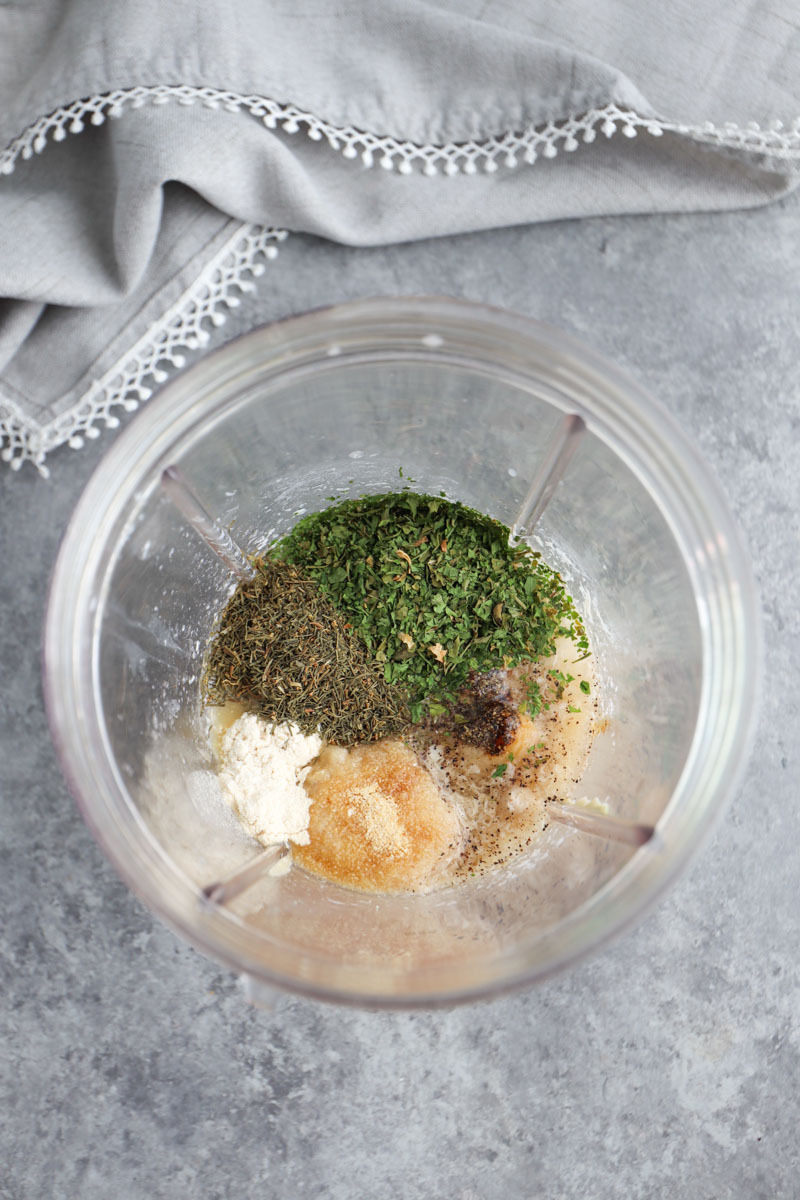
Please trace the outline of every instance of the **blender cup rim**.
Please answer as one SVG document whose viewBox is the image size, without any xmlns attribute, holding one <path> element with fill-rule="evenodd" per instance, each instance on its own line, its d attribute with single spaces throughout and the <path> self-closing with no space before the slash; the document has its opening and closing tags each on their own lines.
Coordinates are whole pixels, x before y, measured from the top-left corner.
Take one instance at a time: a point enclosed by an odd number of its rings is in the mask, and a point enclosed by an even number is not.
<svg viewBox="0 0 800 1200">
<path fill-rule="evenodd" d="M 637 382 L 572 336 L 521 314 L 445 297 L 379 297 L 322 308 L 248 331 L 206 356 L 169 383 L 125 428 L 96 468 L 70 519 L 51 579 L 45 627 L 43 670 L 48 719 L 61 764 L 85 820 L 124 880 L 169 925 L 203 952 L 256 980 L 322 998 L 380 1007 L 432 1006 L 496 994 L 545 977 L 590 953 L 643 916 L 710 834 L 746 763 L 754 722 L 747 719 L 746 699 L 759 689 L 761 625 L 754 579 L 740 534 L 709 467 L 671 417 Z M 142 506 L 181 439 L 234 401 L 244 373 L 283 379 L 299 371 L 337 370 L 356 361 L 386 360 L 413 358 L 482 368 L 516 383 L 544 378 L 568 397 L 566 401 L 632 467 L 666 517 L 689 572 L 702 619 L 704 695 L 690 755 L 671 799 L 695 789 L 702 799 L 665 856 L 641 850 L 592 899 L 557 925 L 559 945 L 544 962 L 525 959 L 529 943 L 478 968 L 421 967 L 397 977 L 387 970 L 383 986 L 359 976 L 358 967 L 330 964 L 325 983 L 298 970 L 297 953 L 257 935 L 273 951 L 270 967 L 251 951 L 253 936 L 237 919 L 199 901 L 199 891 L 171 862 L 134 807 L 111 753 L 100 708 L 92 654 L 72 652 L 94 643 L 98 581 L 106 579 L 133 509 Z M 703 721 L 713 720 L 706 748 L 697 745 Z M 601 929 L 593 914 L 601 897 L 605 906 Z M 460 982 L 442 987 L 443 979 L 461 971 Z M 550 930 L 535 940 L 539 949 L 554 937 Z M 258 360 L 255 369 L 241 361 L 252 354 Z M 721 704 L 729 710 L 720 729 Z"/>
</svg>

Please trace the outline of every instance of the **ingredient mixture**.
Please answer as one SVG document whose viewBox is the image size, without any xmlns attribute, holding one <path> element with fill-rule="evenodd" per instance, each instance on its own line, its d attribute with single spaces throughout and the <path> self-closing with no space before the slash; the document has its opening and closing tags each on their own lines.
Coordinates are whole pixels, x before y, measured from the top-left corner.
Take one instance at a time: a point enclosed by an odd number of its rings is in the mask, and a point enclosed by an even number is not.
<svg viewBox="0 0 800 1200">
<path fill-rule="evenodd" d="M 253 578 L 239 585 L 222 613 L 206 657 L 203 686 L 206 700 L 222 714 L 217 748 L 222 789 L 246 830 L 263 845 L 292 842 L 295 863 L 336 883 L 368 891 L 424 891 L 462 881 L 503 865 L 524 851 L 547 825 L 546 802 L 567 797 L 582 774 L 591 742 L 595 704 L 586 630 L 558 574 L 524 543 L 511 541 L 507 526 L 460 504 L 407 491 L 344 501 L 303 519 L 262 557 L 252 557 Z"/>
<path fill-rule="evenodd" d="M 422 890 L 431 884 L 443 861 L 452 859 L 461 844 L 461 827 L 456 807 L 445 802 L 431 774 L 421 764 L 415 752 L 401 740 L 392 737 L 373 744 L 348 748 L 329 746 L 322 752 L 305 781 L 312 802 L 308 844 L 294 856 L 297 862 L 320 875 L 354 887 L 385 891 Z"/>
<path fill-rule="evenodd" d="M 283 560 L 254 558 L 255 577 L 239 585 L 224 611 L 207 659 L 205 681 L 207 700 L 216 705 L 234 699 L 272 723 L 291 723 L 307 734 L 323 728 L 327 739 L 343 744 L 374 740 L 405 728 L 409 717 L 402 694 L 387 683 L 382 664 L 372 656 L 363 641 L 354 635 L 351 623 L 325 596 L 317 583 Z"/>
</svg>

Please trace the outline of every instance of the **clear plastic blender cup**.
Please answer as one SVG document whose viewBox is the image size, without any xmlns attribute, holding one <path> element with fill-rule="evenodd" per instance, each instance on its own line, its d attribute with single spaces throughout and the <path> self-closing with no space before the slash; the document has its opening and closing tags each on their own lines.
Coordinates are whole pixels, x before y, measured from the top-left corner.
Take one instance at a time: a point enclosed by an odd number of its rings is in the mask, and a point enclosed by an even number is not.
<svg viewBox="0 0 800 1200">
<path fill-rule="evenodd" d="M 164 920 L 200 949 L 244 975 L 253 995 L 276 984 L 321 997 L 378 1005 L 449 1003 L 539 979 L 597 946 L 640 914 L 696 850 L 732 790 L 746 754 L 759 661 L 759 625 L 753 580 L 733 520 L 706 466 L 679 430 L 630 379 L 563 334 L 511 314 L 444 298 L 358 301 L 254 331 L 206 358 L 165 388 L 120 436 L 93 476 L 72 518 L 54 573 L 46 628 L 45 681 L 52 731 L 78 803 L 99 842 L 126 881 Z M 236 581 L 168 499 L 159 481 L 166 466 L 177 465 L 201 504 L 249 550 L 263 547 L 329 498 L 396 489 L 411 477 L 417 490 L 456 498 L 511 525 L 567 414 L 582 416 L 587 428 L 533 533 L 533 544 L 561 571 L 585 617 L 595 658 L 601 721 L 578 796 L 602 801 L 619 817 L 656 824 L 658 836 L 639 850 L 552 824 L 529 854 L 494 875 L 428 895 L 380 896 L 349 891 L 295 869 L 280 878 L 266 874 L 229 906 L 210 902 L 202 889 L 247 864 L 261 849 L 245 837 L 209 783 L 213 763 L 199 691 L 202 655 L 215 619 Z"/>
</svg>

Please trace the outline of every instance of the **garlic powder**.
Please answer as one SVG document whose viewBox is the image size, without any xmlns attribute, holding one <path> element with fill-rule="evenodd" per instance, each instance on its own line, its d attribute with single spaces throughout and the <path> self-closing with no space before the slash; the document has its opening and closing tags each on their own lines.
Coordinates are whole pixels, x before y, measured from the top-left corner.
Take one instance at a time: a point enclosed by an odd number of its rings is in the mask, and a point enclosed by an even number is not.
<svg viewBox="0 0 800 1200">
<path fill-rule="evenodd" d="M 309 841 L 308 828 L 310 799 L 302 785 L 311 762 L 319 755 L 323 742 L 317 734 L 303 735 L 294 724 L 281 724 L 273 727 L 253 713 L 244 713 L 222 735 L 220 742 L 221 765 L 219 779 L 223 795 L 247 832 L 265 847 L 290 841 L 305 846 Z"/>
</svg>

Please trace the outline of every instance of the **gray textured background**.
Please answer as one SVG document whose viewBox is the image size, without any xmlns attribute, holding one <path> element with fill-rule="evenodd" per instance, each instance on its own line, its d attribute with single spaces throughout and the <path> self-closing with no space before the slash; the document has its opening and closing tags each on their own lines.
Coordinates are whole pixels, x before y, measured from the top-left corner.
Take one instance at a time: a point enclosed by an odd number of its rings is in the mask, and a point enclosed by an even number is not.
<svg viewBox="0 0 800 1200">
<path fill-rule="evenodd" d="M 512 307 L 573 331 L 639 376 L 695 437 L 719 477 L 749 540 L 764 598 L 767 664 L 755 751 L 744 783 L 714 840 L 656 912 L 601 956 L 531 993 L 436 1014 L 368 1014 L 282 998 L 272 1016 L 246 1007 L 234 979 L 176 940 L 123 887 L 94 845 L 66 790 L 47 734 L 39 675 L 39 646 L 47 580 L 69 512 L 111 435 L 81 450 L 54 453 L 51 481 L 0 471 L 0 687 L 2 691 L 1 1007 L 0 1197 L 16 1200 L 293 1197 L 482 1200 L 497 1197 L 766 1198 L 798 1196 L 800 1059 L 800 817 L 798 807 L 800 512 L 800 196 L 767 209 L 727 215 L 594 219 L 363 252 L 292 238 L 260 283 L 259 291 L 214 338 L 215 344 L 252 324 L 335 300 L 380 293 L 438 292 Z"/>
</svg>

